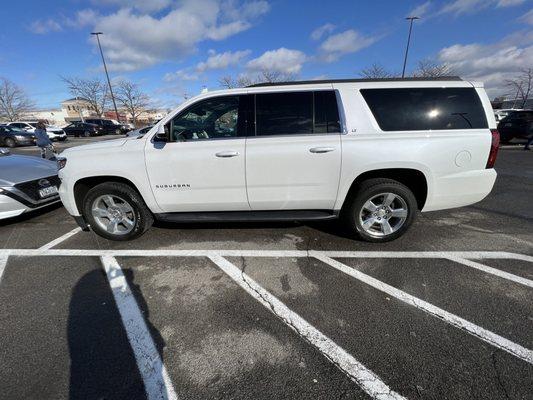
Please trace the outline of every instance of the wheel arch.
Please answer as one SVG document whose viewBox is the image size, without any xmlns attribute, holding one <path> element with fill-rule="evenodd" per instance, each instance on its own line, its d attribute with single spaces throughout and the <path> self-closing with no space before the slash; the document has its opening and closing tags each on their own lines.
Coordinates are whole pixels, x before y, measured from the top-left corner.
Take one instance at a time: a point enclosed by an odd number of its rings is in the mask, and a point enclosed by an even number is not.
<svg viewBox="0 0 533 400">
<path fill-rule="evenodd" d="M 342 208 L 344 209 L 346 204 L 352 199 L 361 183 L 368 179 L 383 178 L 396 180 L 409 188 L 413 193 L 416 199 L 418 209 L 422 210 L 426 202 L 428 195 L 428 181 L 426 175 L 420 170 L 413 168 L 384 168 L 366 171 L 358 175 L 352 182 L 343 202 Z"/>
<path fill-rule="evenodd" d="M 83 202 L 89 190 L 98 185 L 102 183 L 111 183 L 109 182 L 123 183 L 129 186 L 133 189 L 143 198 L 142 194 L 138 189 L 136 185 L 130 180 L 126 178 L 120 176 L 110 175 L 103 175 L 101 176 L 94 176 L 82 178 L 76 181 L 74 185 L 73 190 L 75 202 L 77 208 L 80 213 L 83 209 Z"/>
</svg>

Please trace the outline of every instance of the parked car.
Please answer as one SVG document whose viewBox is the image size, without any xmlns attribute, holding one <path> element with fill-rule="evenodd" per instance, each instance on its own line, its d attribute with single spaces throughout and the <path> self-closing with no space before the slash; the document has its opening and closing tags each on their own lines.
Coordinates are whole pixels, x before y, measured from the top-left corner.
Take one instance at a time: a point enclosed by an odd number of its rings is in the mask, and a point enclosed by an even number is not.
<svg viewBox="0 0 533 400">
<path fill-rule="evenodd" d="M 103 134 L 102 128 L 98 125 L 79 121 L 75 121 L 68 125 L 63 129 L 67 135 L 78 137 L 82 136 L 80 137 L 98 136 Z"/>
<path fill-rule="evenodd" d="M 494 113 L 497 124 L 498 123 L 512 112 L 517 111 L 521 111 L 521 109 L 496 109 L 498 110 L 494 110 Z"/>
<path fill-rule="evenodd" d="M 526 139 L 528 135 L 533 134 L 533 110 L 522 110 L 518 111 L 513 111 L 499 122 L 498 127 L 501 137 L 501 143 L 509 143 L 512 139 L 517 138 Z"/>
<path fill-rule="evenodd" d="M 127 133 L 127 136 L 130 137 L 139 137 L 147 133 L 153 126 L 154 125 L 149 125 L 151 126 L 148 126 L 136 129 Z"/>
<path fill-rule="evenodd" d="M 57 175 L 57 163 L 36 157 L 30 156 L 11 155 L 6 149 L 0 149 L 0 219 L 13 217 L 35 209 L 41 208 L 60 201 L 57 188 L 59 187 L 60 181 Z"/>
<path fill-rule="evenodd" d="M 101 127 L 103 134 L 114 134 L 118 135 L 127 133 L 129 129 L 123 125 L 112 119 L 91 118 L 89 119 L 85 119 L 85 122 L 97 125 Z"/>
<path fill-rule="evenodd" d="M 24 130 L 7 125 L 0 125 L 0 146 L 6 146 L 12 148 L 18 146 L 31 146 L 35 145 L 35 135 L 32 134 Z"/>
<path fill-rule="evenodd" d="M 60 128 L 52 125 L 46 125 L 46 129 L 48 137 L 53 141 L 62 141 L 67 140 L 67 136 L 64 131 Z M 34 134 L 36 128 L 37 122 L 26 122 L 18 121 L 16 122 L 9 122 L 8 125 L 21 129 Z"/>
<path fill-rule="evenodd" d="M 111 240 L 128 240 L 139 236 L 150 227 L 154 219 L 179 222 L 192 221 L 327 220 L 340 218 L 354 235 L 371 242 L 389 241 L 403 235 L 412 223 L 418 210 L 429 211 L 465 206 L 480 201 L 490 193 L 496 178 L 495 164 L 499 138 L 490 102 L 482 84 L 455 79 L 412 79 L 311 81 L 255 85 L 245 88 L 205 93 L 188 100 L 168 115 L 141 139 L 126 138 L 67 149 L 59 161 L 60 195 L 67 210 L 81 226 Z"/>
</svg>

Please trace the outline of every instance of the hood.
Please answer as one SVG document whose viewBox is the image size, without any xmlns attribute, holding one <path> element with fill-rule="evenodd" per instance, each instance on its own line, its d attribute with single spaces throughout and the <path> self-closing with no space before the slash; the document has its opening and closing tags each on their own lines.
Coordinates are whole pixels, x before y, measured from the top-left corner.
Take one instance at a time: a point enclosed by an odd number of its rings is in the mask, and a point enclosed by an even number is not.
<svg viewBox="0 0 533 400">
<path fill-rule="evenodd" d="M 46 127 L 46 130 L 52 132 L 61 132 L 62 130 L 62 129 L 56 126 L 53 126 L 51 125 Z"/>
<path fill-rule="evenodd" d="M 89 144 L 85 145 L 78 146 L 70 148 L 64 150 L 61 154 L 64 155 L 81 151 L 88 151 L 92 150 L 105 149 L 122 146 L 129 139 L 125 138 L 118 138 L 120 139 L 107 140 Z"/>
<path fill-rule="evenodd" d="M 4 156 L 0 156 L 0 186 L 11 186 L 17 183 L 38 179 L 55 175 L 57 175 L 57 166 L 56 162 L 51 161 L 32 156 L 8 155 Z"/>
</svg>

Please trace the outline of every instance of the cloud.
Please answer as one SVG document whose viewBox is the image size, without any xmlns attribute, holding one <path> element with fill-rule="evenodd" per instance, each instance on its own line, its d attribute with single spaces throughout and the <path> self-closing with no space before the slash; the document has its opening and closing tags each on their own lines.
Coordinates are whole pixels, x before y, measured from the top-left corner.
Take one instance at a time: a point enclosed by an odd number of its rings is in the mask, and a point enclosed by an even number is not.
<svg viewBox="0 0 533 400">
<path fill-rule="evenodd" d="M 533 9 L 532 9 L 521 17 L 519 19 L 520 22 L 530 25 L 533 25 Z"/>
<path fill-rule="evenodd" d="M 185 0 L 180 2 L 178 6 L 160 15 L 139 14 L 130 8 L 121 9 L 114 13 L 99 18 L 96 22 L 95 29 L 103 31 L 102 43 L 111 69 L 115 70 L 130 71 L 147 67 L 162 61 L 170 59 L 181 58 L 195 51 L 199 42 L 210 40 L 219 41 L 250 28 L 254 19 L 268 10 L 267 3 L 263 1 L 247 2 L 207 0 Z"/>
<path fill-rule="evenodd" d="M 469 80 L 483 81 L 490 94 L 502 94 L 504 90 L 505 80 L 515 75 L 523 68 L 527 68 L 533 66 L 533 31 L 528 32 L 517 32 L 497 42 L 490 44 L 473 43 L 469 44 L 456 44 L 442 49 L 438 54 L 439 61 L 450 66 L 454 72 Z"/>
<path fill-rule="evenodd" d="M 101 6 L 111 6 L 123 8 L 125 7 L 130 8 L 134 8 L 140 11 L 145 12 L 156 12 L 167 8 L 172 4 L 172 0 L 92 0 L 93 4 Z"/>
<path fill-rule="evenodd" d="M 58 22 L 53 19 L 49 18 L 44 20 L 37 20 L 31 23 L 28 29 L 32 32 L 36 34 L 46 34 L 52 32 L 57 32 L 62 30 L 61 26 Z"/>
<path fill-rule="evenodd" d="M 315 29 L 311 34 L 311 39 L 315 40 L 319 40 L 325 35 L 330 33 L 335 29 L 335 25 L 334 25 L 330 23 L 327 23 Z"/>
<path fill-rule="evenodd" d="M 273 72 L 277 72 L 287 74 L 292 74 L 299 73 L 303 65 L 307 59 L 306 55 L 302 51 L 283 48 L 267 51 L 259 57 L 247 62 L 246 68 L 252 71 L 261 71 L 265 70 Z"/>
<path fill-rule="evenodd" d="M 442 7 L 438 13 L 441 14 L 451 13 L 457 16 L 459 15 L 473 13 L 477 12 L 488 7 L 509 7 L 519 5 L 525 2 L 525 0 L 454 0 L 454 1 Z"/>
<path fill-rule="evenodd" d="M 183 69 L 172 73 L 168 73 L 164 75 L 163 80 L 166 82 L 170 82 L 178 80 L 185 81 L 194 81 L 199 79 L 198 75 L 192 72 L 188 72 L 188 70 L 187 69 Z"/>
<path fill-rule="evenodd" d="M 250 55 L 251 51 L 249 50 L 245 50 L 241 51 L 237 51 L 233 52 L 230 51 L 222 53 L 216 53 L 213 51 L 211 51 L 209 56 L 206 61 L 198 63 L 196 69 L 199 72 L 204 72 L 207 70 L 221 69 L 225 69 L 231 66 L 235 66 L 242 62 L 244 58 Z"/>
<path fill-rule="evenodd" d="M 426 1 L 426 2 L 416 7 L 407 14 L 407 16 L 416 16 L 421 17 L 425 16 L 431 7 L 432 4 L 431 1 Z"/>
<path fill-rule="evenodd" d="M 321 58 L 327 62 L 332 62 L 337 60 L 342 56 L 346 54 L 354 53 L 373 44 L 378 38 L 374 37 L 365 36 L 352 29 L 330 36 L 321 44 L 320 48 Z"/>
<path fill-rule="evenodd" d="M 94 24 L 96 20 L 99 16 L 97 12 L 91 9 L 84 9 L 76 12 L 73 18 L 65 18 L 64 23 L 67 26 L 74 28 L 80 28 L 88 26 Z"/>
</svg>

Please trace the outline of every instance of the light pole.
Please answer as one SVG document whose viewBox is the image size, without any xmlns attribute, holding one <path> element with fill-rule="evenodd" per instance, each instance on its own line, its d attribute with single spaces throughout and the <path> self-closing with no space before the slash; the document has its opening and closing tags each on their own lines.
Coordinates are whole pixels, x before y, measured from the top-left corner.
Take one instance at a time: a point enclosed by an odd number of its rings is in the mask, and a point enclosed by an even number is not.
<svg viewBox="0 0 533 400">
<path fill-rule="evenodd" d="M 95 35 L 96 36 L 100 52 L 107 80 L 113 104 L 116 115 L 117 121 L 120 122 L 120 116 L 119 116 L 111 84 L 107 68 L 104 57 L 99 38 L 99 35 L 104 34 L 101 32 L 92 32 L 91 35 Z"/>
<path fill-rule="evenodd" d="M 410 43 L 411 35 L 412 31 L 413 21 L 421 18 L 414 16 L 409 16 L 411 17 L 406 17 L 406 20 L 410 20 L 410 24 L 408 38 L 407 43 L 404 60 L 402 74 L 402 78 L 404 78 L 405 74 L 406 65 L 408 54 Z"/>
</svg>

